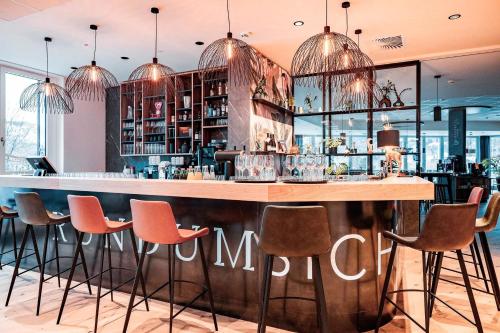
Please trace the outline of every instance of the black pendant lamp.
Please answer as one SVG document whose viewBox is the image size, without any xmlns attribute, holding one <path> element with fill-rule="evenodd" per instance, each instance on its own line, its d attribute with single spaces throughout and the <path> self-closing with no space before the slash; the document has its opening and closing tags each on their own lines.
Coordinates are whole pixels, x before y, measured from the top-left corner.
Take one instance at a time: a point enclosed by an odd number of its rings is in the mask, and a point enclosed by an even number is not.
<svg viewBox="0 0 500 333">
<path fill-rule="evenodd" d="M 436 80 L 436 105 L 433 109 L 433 113 L 434 121 L 441 121 L 442 119 L 442 109 L 440 105 L 439 107 L 439 80 L 441 77 L 441 75 L 435 75 L 434 77 Z"/>
<path fill-rule="evenodd" d="M 106 95 L 106 89 L 111 87 L 118 86 L 118 81 L 109 71 L 102 67 L 96 65 L 95 54 L 96 56 L 97 38 L 97 25 L 90 25 L 90 29 L 94 31 L 94 48 L 93 59 L 90 65 L 83 66 L 76 69 L 66 78 L 66 86 L 72 97 L 77 99 L 86 100 L 104 100 Z"/>
<path fill-rule="evenodd" d="M 146 89 L 150 90 L 150 92 L 159 92 L 166 89 L 169 93 L 174 93 L 174 85 L 172 77 L 174 73 L 173 69 L 158 62 L 157 53 L 158 20 L 159 8 L 154 7 L 150 10 L 155 16 L 155 53 L 151 63 L 144 64 L 135 69 L 129 76 L 129 81 L 143 81 Z"/>
<path fill-rule="evenodd" d="M 45 81 L 41 81 L 28 86 L 22 93 L 20 97 L 20 107 L 22 110 L 34 112 L 44 112 L 50 114 L 71 114 L 74 110 L 73 101 L 68 91 L 62 87 L 50 81 L 48 70 L 48 43 L 53 41 L 51 37 L 44 37 L 46 52 L 46 76 Z"/>
<path fill-rule="evenodd" d="M 335 58 L 337 52 L 346 48 L 350 50 L 358 49 L 356 43 L 351 39 L 345 35 L 331 31 L 328 22 L 328 0 L 325 0 L 325 24 L 323 32 L 311 37 L 301 44 L 294 55 L 291 66 L 291 74 L 297 84 L 304 86 L 311 86 L 322 87 L 325 79 L 325 75 L 332 76 L 338 68 Z M 334 80 L 331 84 L 338 84 Z M 336 78 L 332 77 L 333 80 Z"/>
<path fill-rule="evenodd" d="M 200 57 L 198 67 L 199 72 L 202 79 L 207 80 L 217 79 L 221 77 L 221 70 L 227 67 L 228 73 L 228 83 L 234 86 L 245 85 L 258 82 L 262 76 L 264 71 L 261 59 L 256 49 L 239 39 L 233 37 L 231 30 L 230 14 L 229 7 L 229 0 L 226 0 L 226 5 L 228 25 L 228 29 L 227 36 L 213 42 L 205 48 Z"/>
</svg>

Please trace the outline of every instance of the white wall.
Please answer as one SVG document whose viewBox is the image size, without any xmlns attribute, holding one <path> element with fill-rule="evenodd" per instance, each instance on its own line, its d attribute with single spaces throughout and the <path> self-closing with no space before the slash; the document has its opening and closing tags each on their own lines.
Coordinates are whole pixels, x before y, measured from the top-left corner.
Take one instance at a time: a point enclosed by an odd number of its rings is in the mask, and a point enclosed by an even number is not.
<svg viewBox="0 0 500 333">
<path fill-rule="evenodd" d="M 63 146 L 63 168 L 64 172 L 90 172 L 92 171 L 105 172 L 105 125 L 106 117 L 104 101 L 82 101 L 74 99 L 74 113 L 69 115 L 64 115 L 64 125 L 63 131 L 64 135 Z"/>
</svg>

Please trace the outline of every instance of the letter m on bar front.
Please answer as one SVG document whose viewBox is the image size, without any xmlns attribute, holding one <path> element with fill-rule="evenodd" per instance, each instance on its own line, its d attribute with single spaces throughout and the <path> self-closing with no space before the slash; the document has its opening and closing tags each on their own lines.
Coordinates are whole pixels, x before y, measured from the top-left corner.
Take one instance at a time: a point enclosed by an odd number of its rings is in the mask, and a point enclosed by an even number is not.
<svg viewBox="0 0 500 333">
<path fill-rule="evenodd" d="M 234 249 L 231 251 L 224 233 L 223 229 L 215 226 L 214 231 L 217 236 L 217 254 L 216 261 L 213 265 L 220 266 L 225 266 L 222 257 L 222 252 L 223 244 L 230 261 L 232 268 L 235 268 L 243 248 L 245 253 L 244 255 L 245 259 L 243 269 L 249 271 L 254 271 L 254 267 L 252 265 L 252 256 L 251 245 L 253 237 L 254 232 L 246 230 L 243 234 L 235 253 L 233 258 Z"/>
</svg>

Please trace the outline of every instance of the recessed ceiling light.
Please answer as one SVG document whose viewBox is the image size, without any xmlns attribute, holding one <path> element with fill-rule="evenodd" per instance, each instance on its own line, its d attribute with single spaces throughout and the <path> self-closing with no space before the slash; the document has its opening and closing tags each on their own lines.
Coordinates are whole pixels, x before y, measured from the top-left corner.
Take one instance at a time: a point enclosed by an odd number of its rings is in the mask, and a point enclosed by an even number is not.
<svg viewBox="0 0 500 333">
<path fill-rule="evenodd" d="M 304 25 L 304 21 L 298 20 L 296 21 L 294 21 L 293 24 L 295 26 L 302 26 Z"/>
<path fill-rule="evenodd" d="M 455 82 L 454 80 L 448 80 L 448 84 L 452 85 L 456 83 Z"/>
<path fill-rule="evenodd" d="M 79 68 L 77 67 L 74 66 L 70 67 L 72 70 L 75 70 Z"/>
<path fill-rule="evenodd" d="M 455 20 L 461 18 L 461 14 L 460 14 L 456 13 L 458 14 L 453 14 L 448 17 L 450 20 Z"/>
<path fill-rule="evenodd" d="M 196 41 L 195 44 L 200 46 L 205 44 L 204 43 L 203 41 L 202 41 Z"/>
<path fill-rule="evenodd" d="M 129 60 L 129 57 L 125 56 L 121 56 L 121 59 L 125 60 Z"/>
</svg>

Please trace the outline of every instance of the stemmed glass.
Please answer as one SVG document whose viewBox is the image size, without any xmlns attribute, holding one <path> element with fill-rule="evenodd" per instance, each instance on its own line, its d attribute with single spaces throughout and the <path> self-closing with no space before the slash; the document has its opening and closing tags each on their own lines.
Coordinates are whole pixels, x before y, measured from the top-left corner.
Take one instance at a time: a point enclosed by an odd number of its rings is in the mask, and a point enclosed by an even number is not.
<svg viewBox="0 0 500 333">
<path fill-rule="evenodd" d="M 287 155 L 285 159 L 285 167 L 289 172 L 289 178 L 293 178 L 293 170 L 295 169 L 296 165 L 296 155 Z"/>
<path fill-rule="evenodd" d="M 315 156 L 311 154 L 307 154 L 305 159 L 306 161 L 306 170 L 304 180 L 308 180 L 312 181 L 314 180 L 315 162 Z"/>
<path fill-rule="evenodd" d="M 253 157 L 253 167 L 256 171 L 256 175 L 257 179 L 262 180 L 263 178 L 262 169 L 263 171 L 264 163 L 264 156 L 262 155 L 256 155 L 254 156 Z"/>
<path fill-rule="evenodd" d="M 265 179 L 263 180 L 275 180 L 275 175 L 276 177 L 275 170 L 275 163 L 274 156 L 272 155 L 266 155 L 268 156 L 264 156 L 264 173 Z"/>
<path fill-rule="evenodd" d="M 318 181 L 319 180 L 323 180 L 325 167 L 326 167 L 326 160 L 324 155 L 319 154 L 315 156 L 316 172 Z"/>
<path fill-rule="evenodd" d="M 243 172 L 245 161 L 245 155 L 237 155 L 235 159 L 235 169 L 237 170 L 236 179 L 243 178 Z"/>
<path fill-rule="evenodd" d="M 298 155 L 296 158 L 296 162 L 295 164 L 296 168 L 299 172 L 299 176 L 303 178 L 304 178 L 304 171 L 306 162 L 305 159 L 305 155 Z"/>
<path fill-rule="evenodd" d="M 253 168 L 253 157 L 255 156 L 249 155 L 245 155 L 244 162 L 244 169 L 246 169 L 248 173 L 248 174 L 247 178 L 251 178 L 253 174 L 252 170 Z"/>
</svg>

